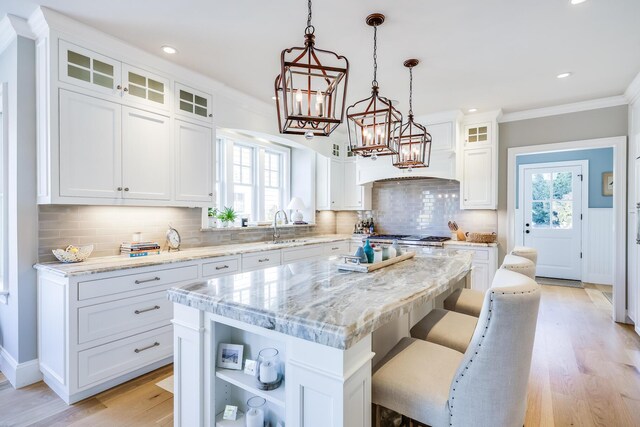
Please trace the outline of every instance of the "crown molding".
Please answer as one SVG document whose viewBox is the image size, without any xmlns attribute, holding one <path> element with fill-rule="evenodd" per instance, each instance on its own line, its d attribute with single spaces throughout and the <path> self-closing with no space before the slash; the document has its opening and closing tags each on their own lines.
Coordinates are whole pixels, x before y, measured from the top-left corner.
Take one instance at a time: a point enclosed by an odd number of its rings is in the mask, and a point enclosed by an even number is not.
<svg viewBox="0 0 640 427">
<path fill-rule="evenodd" d="M 34 39 L 35 35 L 31 30 L 26 20 L 13 15 L 7 14 L 0 21 L 0 52 L 4 51 L 14 39 L 18 36 Z"/>
<path fill-rule="evenodd" d="M 499 122 L 503 116 L 503 113 L 501 109 L 493 110 L 484 112 L 480 112 L 469 114 L 465 114 L 462 120 L 463 124 L 476 123 L 483 121 L 494 121 L 494 120 Z"/>
<path fill-rule="evenodd" d="M 521 111 L 503 114 L 499 119 L 499 123 L 511 122 L 552 116 L 611 107 L 626 105 L 629 103 L 628 98 L 622 95 L 596 99 L 574 103 L 541 108 Z"/>
<path fill-rule="evenodd" d="M 627 88 L 625 92 L 625 96 L 629 103 L 630 104 L 634 103 L 640 100 L 640 73 L 638 73 L 634 79 Z"/>
</svg>

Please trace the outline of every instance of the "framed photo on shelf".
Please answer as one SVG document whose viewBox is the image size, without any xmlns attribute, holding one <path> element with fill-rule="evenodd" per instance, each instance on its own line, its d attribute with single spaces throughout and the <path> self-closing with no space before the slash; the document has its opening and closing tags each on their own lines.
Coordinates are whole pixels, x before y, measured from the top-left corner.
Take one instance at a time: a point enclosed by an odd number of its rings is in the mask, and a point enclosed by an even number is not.
<svg viewBox="0 0 640 427">
<path fill-rule="evenodd" d="M 226 343 L 220 343 L 218 348 L 217 367 L 221 368 L 238 370 L 242 370 L 243 358 L 243 345 L 230 344 Z"/>
<path fill-rule="evenodd" d="M 604 172 L 602 175 L 602 195 L 605 196 L 613 196 L 613 172 Z"/>
</svg>

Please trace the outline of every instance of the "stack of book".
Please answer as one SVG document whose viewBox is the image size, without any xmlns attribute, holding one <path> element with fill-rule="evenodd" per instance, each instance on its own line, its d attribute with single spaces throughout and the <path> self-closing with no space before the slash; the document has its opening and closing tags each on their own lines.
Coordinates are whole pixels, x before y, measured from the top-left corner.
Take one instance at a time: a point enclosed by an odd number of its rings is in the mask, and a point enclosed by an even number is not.
<svg viewBox="0 0 640 427">
<path fill-rule="evenodd" d="M 155 255 L 160 254 L 161 249 L 160 245 L 156 242 L 137 242 L 133 243 L 121 243 L 121 254 L 130 257 L 138 257 L 150 255 Z"/>
</svg>

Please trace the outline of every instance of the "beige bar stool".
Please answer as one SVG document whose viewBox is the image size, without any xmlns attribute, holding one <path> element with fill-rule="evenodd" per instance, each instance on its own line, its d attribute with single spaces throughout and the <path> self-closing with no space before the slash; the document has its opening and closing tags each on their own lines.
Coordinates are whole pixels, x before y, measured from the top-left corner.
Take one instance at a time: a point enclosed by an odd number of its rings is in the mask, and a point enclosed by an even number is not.
<svg viewBox="0 0 640 427">
<path fill-rule="evenodd" d="M 537 250 L 534 248 L 522 246 L 515 246 L 511 252 L 512 255 L 520 256 L 528 259 L 534 263 L 537 267 L 537 262 L 538 254 Z"/>
<path fill-rule="evenodd" d="M 526 278 L 522 285 L 491 288 L 486 294 L 480 318 L 468 348 L 464 354 L 440 345 L 413 338 L 403 338 L 377 366 L 372 377 L 372 402 L 402 414 L 417 421 L 434 427 L 503 426 L 523 426 L 525 416 L 527 389 L 540 296 L 539 286 L 533 280 Z"/>
<path fill-rule="evenodd" d="M 457 312 L 440 309 L 434 309 L 415 325 L 411 328 L 410 333 L 411 337 L 427 341 L 447 347 L 460 352 L 465 352 L 473 335 L 478 321 L 477 317 Z M 496 272 L 492 285 L 492 289 L 497 289 L 507 286 L 518 286 L 525 285 L 530 282 L 530 278 L 519 273 L 505 269 L 500 269 Z"/>
<path fill-rule="evenodd" d="M 525 275 L 535 280 L 536 269 L 536 265 L 530 260 L 526 258 L 519 256 L 509 254 L 505 256 L 501 269 L 505 269 L 517 272 Z"/>
</svg>

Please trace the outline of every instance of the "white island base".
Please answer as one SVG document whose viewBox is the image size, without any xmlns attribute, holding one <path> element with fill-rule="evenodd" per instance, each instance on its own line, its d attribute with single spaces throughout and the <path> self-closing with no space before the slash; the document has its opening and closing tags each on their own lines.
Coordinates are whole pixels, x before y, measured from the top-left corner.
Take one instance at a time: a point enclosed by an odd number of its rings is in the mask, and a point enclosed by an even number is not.
<svg viewBox="0 0 640 427">
<path fill-rule="evenodd" d="M 253 396 L 262 396 L 266 401 L 265 420 L 273 427 L 280 421 L 290 427 L 371 427 L 371 376 L 372 364 L 394 346 L 402 336 L 408 336 L 409 328 L 435 306 L 441 306 L 441 302 L 455 288 L 468 286 L 468 277 L 432 300 L 383 326 L 345 350 L 338 349 L 193 308 L 178 303 L 174 304 L 175 397 L 174 426 L 215 426 L 215 415 L 223 411 L 226 405 L 235 405 L 246 413 L 246 401 Z M 256 359 L 261 348 L 274 347 L 279 350 L 285 373 L 285 380 L 277 390 L 261 391 L 255 385 L 255 379 L 242 371 L 216 368 L 218 343 L 244 343 L 244 358 Z"/>
</svg>

